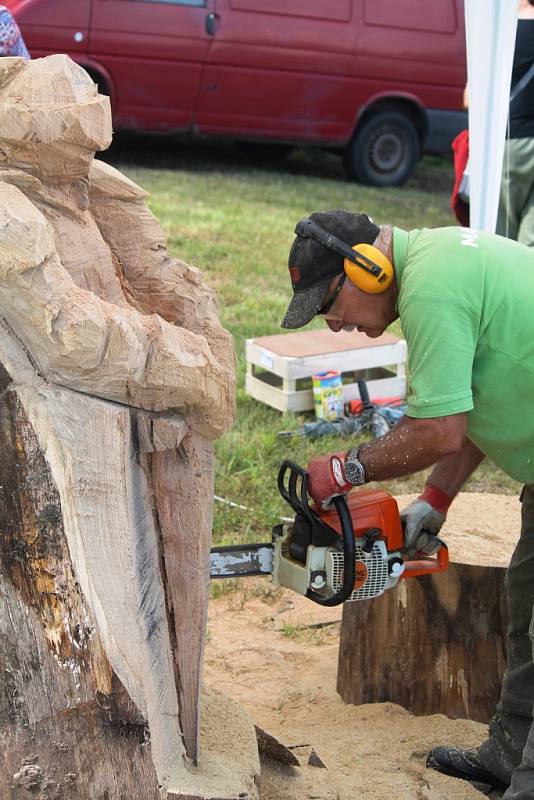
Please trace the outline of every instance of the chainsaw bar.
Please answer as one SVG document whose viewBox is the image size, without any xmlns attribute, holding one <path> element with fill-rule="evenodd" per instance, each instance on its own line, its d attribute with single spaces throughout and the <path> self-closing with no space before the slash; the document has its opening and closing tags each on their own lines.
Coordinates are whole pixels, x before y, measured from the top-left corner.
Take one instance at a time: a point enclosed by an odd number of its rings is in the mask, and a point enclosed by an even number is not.
<svg viewBox="0 0 534 800">
<path fill-rule="evenodd" d="M 210 554 L 210 578 L 225 578 L 271 574 L 273 569 L 273 545 L 269 543 L 261 543 L 239 546 L 230 545 L 211 549 Z"/>
</svg>

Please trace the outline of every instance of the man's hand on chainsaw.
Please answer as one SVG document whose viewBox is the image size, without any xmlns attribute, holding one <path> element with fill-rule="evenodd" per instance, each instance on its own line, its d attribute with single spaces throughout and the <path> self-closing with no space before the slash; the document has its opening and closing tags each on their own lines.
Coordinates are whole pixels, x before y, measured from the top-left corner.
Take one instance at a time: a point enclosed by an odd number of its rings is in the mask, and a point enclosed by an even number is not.
<svg viewBox="0 0 534 800">
<path fill-rule="evenodd" d="M 345 474 L 345 460 L 348 452 L 341 452 L 332 454 L 314 457 L 309 463 L 307 468 L 308 476 L 308 492 L 317 504 L 327 504 L 333 496 L 345 493 L 351 489 L 353 484 L 348 481 Z"/>
<path fill-rule="evenodd" d="M 401 520 L 403 526 L 405 539 L 405 547 L 410 550 L 423 552 L 429 555 L 436 553 L 440 548 L 442 543 L 437 535 L 444 523 L 451 500 L 443 491 L 431 485 L 427 485 L 423 493 L 414 501 L 400 512 Z"/>
</svg>

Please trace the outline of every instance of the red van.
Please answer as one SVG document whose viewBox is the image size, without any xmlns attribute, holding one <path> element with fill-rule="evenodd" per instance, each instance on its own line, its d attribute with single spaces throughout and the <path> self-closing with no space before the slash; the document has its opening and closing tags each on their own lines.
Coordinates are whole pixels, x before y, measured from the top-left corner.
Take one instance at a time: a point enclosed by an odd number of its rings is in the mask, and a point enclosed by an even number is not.
<svg viewBox="0 0 534 800">
<path fill-rule="evenodd" d="M 463 0 L 179 0 L 2 0 L 14 13 L 33 57 L 64 51 L 86 68 L 102 90 L 111 96 L 115 127 L 151 131 L 188 131 L 194 134 L 225 136 L 240 140 L 293 145 L 313 144 L 342 150 L 348 177 L 374 186 L 402 184 L 414 169 L 422 149 L 432 153 L 447 150 L 454 135 L 466 124 L 466 114 L 460 109 L 465 81 L 465 42 Z"/>
</svg>

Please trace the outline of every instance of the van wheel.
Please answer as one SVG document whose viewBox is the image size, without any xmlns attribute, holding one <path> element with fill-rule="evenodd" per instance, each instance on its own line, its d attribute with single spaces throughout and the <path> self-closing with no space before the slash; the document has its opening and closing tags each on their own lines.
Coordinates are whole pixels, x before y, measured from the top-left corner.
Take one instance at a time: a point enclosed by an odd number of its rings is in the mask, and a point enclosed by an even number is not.
<svg viewBox="0 0 534 800">
<path fill-rule="evenodd" d="M 354 137 L 344 150 L 344 166 L 348 178 L 364 184 L 379 186 L 394 186 L 403 184 L 413 172 L 420 158 L 420 142 L 417 130 L 410 118 L 398 112 L 382 111 L 368 118 L 359 126 Z"/>
</svg>

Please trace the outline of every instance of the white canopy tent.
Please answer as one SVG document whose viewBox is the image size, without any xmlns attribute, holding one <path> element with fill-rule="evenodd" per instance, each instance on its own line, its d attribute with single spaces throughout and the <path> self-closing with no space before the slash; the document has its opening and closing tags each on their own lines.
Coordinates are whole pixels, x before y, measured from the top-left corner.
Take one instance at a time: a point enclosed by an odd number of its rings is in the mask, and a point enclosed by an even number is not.
<svg viewBox="0 0 534 800">
<path fill-rule="evenodd" d="M 510 86 L 517 22 L 519 0 L 465 0 L 465 13 L 469 94 L 469 130 L 470 224 L 472 228 L 494 232 L 496 224 L 509 103 Z"/>
</svg>

